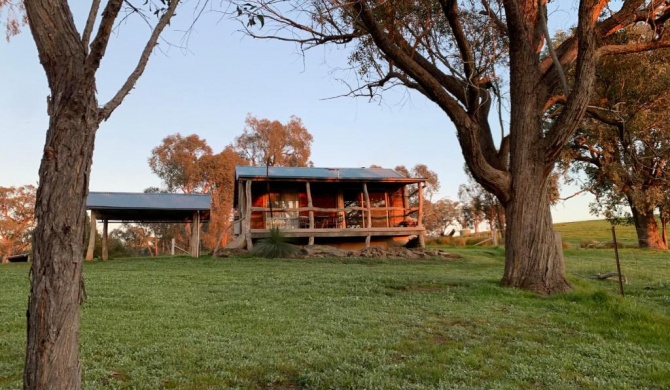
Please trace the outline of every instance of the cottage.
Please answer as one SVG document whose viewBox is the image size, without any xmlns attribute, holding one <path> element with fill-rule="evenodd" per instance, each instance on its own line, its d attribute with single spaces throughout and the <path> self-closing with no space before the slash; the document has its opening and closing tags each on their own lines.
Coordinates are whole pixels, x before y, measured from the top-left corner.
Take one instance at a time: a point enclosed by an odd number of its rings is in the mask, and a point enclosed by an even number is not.
<svg viewBox="0 0 670 390">
<path fill-rule="evenodd" d="M 424 246 L 425 229 L 422 223 L 423 211 L 423 187 L 425 178 L 407 178 L 391 169 L 373 168 L 258 167 L 237 166 L 236 171 L 235 191 L 236 233 L 239 237 L 228 247 L 243 247 L 252 248 L 255 241 L 269 235 L 271 228 L 279 228 L 285 236 L 307 245 L 322 244 L 352 249 L 374 245 L 384 246 L 405 244 L 412 238 L 417 238 L 421 246 Z M 418 204 L 410 205 L 409 198 L 418 196 Z"/>
</svg>

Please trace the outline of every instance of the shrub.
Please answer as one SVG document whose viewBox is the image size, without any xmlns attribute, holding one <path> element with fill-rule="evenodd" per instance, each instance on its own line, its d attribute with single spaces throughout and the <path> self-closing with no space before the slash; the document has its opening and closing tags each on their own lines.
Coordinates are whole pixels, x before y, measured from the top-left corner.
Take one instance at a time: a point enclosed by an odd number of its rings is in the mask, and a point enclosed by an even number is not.
<svg viewBox="0 0 670 390">
<path fill-rule="evenodd" d="M 600 241 L 590 240 L 582 240 L 579 245 L 580 248 L 600 248 L 602 247 L 602 243 L 598 242 Z"/>
<path fill-rule="evenodd" d="M 259 240 L 253 247 L 251 253 L 256 256 L 268 258 L 285 258 L 292 257 L 298 250 L 298 246 L 290 243 L 282 233 L 279 228 L 273 227 L 270 231 L 270 236 Z"/>
</svg>

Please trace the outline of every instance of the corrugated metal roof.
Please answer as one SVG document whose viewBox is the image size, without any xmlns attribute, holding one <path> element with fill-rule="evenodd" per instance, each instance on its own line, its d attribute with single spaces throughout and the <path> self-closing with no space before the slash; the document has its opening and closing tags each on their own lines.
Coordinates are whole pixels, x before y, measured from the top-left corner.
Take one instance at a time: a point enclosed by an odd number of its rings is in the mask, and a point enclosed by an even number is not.
<svg viewBox="0 0 670 390">
<path fill-rule="evenodd" d="M 266 167 L 240 166 L 236 166 L 236 179 L 243 178 L 264 178 L 268 176 L 274 179 L 304 179 L 327 180 L 353 180 L 382 181 L 387 180 L 391 181 L 406 180 L 417 182 L 423 179 L 409 179 L 397 172 L 391 169 L 381 168 L 329 168 L 307 167 L 269 167 L 268 171 Z"/>
<path fill-rule="evenodd" d="M 211 195 L 207 194 L 185 194 L 163 193 L 132 193 L 110 192 L 89 192 L 87 199 L 86 206 L 88 210 L 115 209 L 141 209 L 146 210 L 150 209 L 161 210 L 210 210 L 211 204 Z"/>
</svg>

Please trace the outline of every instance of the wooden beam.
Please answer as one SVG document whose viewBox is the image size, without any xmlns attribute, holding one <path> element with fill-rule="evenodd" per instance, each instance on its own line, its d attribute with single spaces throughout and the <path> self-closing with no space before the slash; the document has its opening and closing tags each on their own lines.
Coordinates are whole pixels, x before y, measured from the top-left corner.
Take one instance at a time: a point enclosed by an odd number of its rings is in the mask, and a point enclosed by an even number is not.
<svg viewBox="0 0 670 390">
<path fill-rule="evenodd" d="M 108 247 L 108 220 L 104 218 L 103 222 L 103 226 L 102 247 L 102 260 L 106 262 L 109 258 Z"/>
<path fill-rule="evenodd" d="M 423 186 L 420 182 L 418 191 L 419 197 L 419 210 L 418 217 L 417 226 L 423 226 L 424 202 L 423 190 Z"/>
<path fill-rule="evenodd" d="M 314 211 L 312 210 L 313 206 L 313 202 L 312 198 L 310 182 L 306 182 L 306 191 L 307 195 L 308 207 L 310 208 L 309 215 L 309 227 L 310 229 L 314 229 Z M 314 245 L 314 237 L 312 234 L 308 239 L 308 245 L 310 246 Z"/>
<path fill-rule="evenodd" d="M 94 256 L 95 241 L 96 231 L 96 214 L 94 210 L 91 210 L 90 223 L 90 229 L 88 246 L 86 255 L 85 260 L 89 261 L 93 260 Z"/>
<path fill-rule="evenodd" d="M 384 191 L 385 200 L 386 222 L 386 226 L 388 227 L 392 226 L 390 224 L 391 217 L 389 209 L 389 203 L 390 199 L 387 191 Z"/>
<path fill-rule="evenodd" d="M 341 210 L 337 212 L 341 217 L 341 222 L 338 227 L 339 228 L 345 228 L 346 226 L 346 213 L 344 205 L 344 198 L 343 191 L 341 187 L 338 187 L 337 200 L 337 207 Z"/>
<path fill-rule="evenodd" d="M 340 237 L 344 238 L 349 237 L 383 236 L 385 237 L 394 236 L 398 237 L 417 236 L 423 232 L 425 232 L 425 228 L 411 227 L 394 227 L 390 228 L 382 227 L 376 228 L 356 228 L 334 229 L 324 229 L 320 228 L 310 229 L 287 229 L 282 231 L 283 235 L 287 237 L 299 238 L 312 236 L 317 237 Z M 267 229 L 252 229 L 251 232 L 253 238 L 267 237 L 271 232 Z"/>
<path fill-rule="evenodd" d="M 251 236 L 251 207 L 252 201 L 251 184 L 252 184 L 251 180 L 245 180 L 245 220 L 244 218 L 245 223 L 243 224 L 244 228 L 243 230 L 246 238 L 246 249 L 249 250 L 253 249 L 253 244 Z"/>
<path fill-rule="evenodd" d="M 369 195 L 367 185 L 364 181 L 363 186 L 365 204 L 367 215 L 367 222 L 366 226 L 364 223 L 364 227 L 368 227 L 368 228 L 372 227 L 371 224 L 371 208 Z"/>
<path fill-rule="evenodd" d="M 419 199 L 419 211 L 417 225 L 419 227 L 423 227 L 424 201 L 423 187 L 423 183 L 418 183 Z M 421 248 L 425 248 L 425 231 L 419 234 L 419 243 Z"/>
<path fill-rule="evenodd" d="M 200 216 L 197 210 L 193 215 L 193 219 L 191 237 L 191 245 L 190 252 L 192 257 L 199 258 L 199 252 L 200 244 L 199 240 L 200 222 Z"/>
</svg>

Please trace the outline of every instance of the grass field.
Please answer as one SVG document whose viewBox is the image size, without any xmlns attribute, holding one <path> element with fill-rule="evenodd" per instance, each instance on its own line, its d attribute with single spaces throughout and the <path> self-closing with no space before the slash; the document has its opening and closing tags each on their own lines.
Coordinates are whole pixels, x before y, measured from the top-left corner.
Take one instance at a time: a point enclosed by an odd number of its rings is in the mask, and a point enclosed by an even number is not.
<svg viewBox="0 0 670 390">
<path fill-rule="evenodd" d="M 454 261 L 398 261 L 363 259 L 334 260 L 266 260 L 247 258 L 211 259 L 172 258 L 115 260 L 85 264 L 88 299 L 83 308 L 81 343 L 85 389 L 518 389 L 670 389 L 670 264 L 667 253 L 622 249 L 622 265 L 629 282 L 625 299 L 618 297 L 615 282 L 590 280 L 584 276 L 615 269 L 611 250 L 566 250 L 567 272 L 576 292 L 549 298 L 497 286 L 503 270 L 503 251 L 497 248 L 452 249 L 464 257 Z M 20 389 L 24 349 L 26 301 L 29 289 L 26 263 L 0 267 L 0 389 Z"/>
<path fill-rule="evenodd" d="M 561 233 L 562 239 L 574 246 L 578 248 L 582 241 L 589 240 L 603 242 L 609 242 L 613 241 L 611 224 L 605 220 L 592 220 L 585 221 L 562 223 L 553 225 L 557 231 Z M 616 228 L 617 242 L 628 247 L 638 247 L 638 242 L 634 226 L 630 225 L 618 225 Z"/>
</svg>

